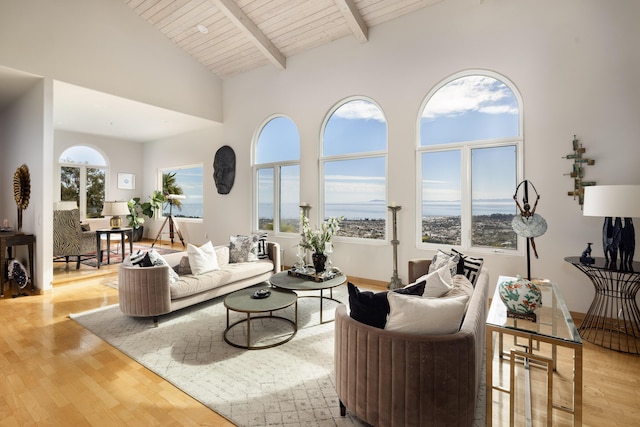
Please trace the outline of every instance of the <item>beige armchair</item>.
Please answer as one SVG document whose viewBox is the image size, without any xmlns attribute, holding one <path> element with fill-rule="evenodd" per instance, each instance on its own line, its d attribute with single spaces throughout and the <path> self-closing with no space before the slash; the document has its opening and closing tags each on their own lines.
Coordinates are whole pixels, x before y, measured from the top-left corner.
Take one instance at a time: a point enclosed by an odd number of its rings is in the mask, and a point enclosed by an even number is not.
<svg viewBox="0 0 640 427">
<path fill-rule="evenodd" d="M 70 210 L 54 210 L 53 221 L 53 251 L 54 261 L 64 261 L 68 264 L 70 257 L 77 257 L 76 269 L 79 269 L 81 261 L 95 257 L 96 245 L 96 235 L 94 231 L 83 231 L 80 222 L 79 209 L 72 209 Z"/>
</svg>

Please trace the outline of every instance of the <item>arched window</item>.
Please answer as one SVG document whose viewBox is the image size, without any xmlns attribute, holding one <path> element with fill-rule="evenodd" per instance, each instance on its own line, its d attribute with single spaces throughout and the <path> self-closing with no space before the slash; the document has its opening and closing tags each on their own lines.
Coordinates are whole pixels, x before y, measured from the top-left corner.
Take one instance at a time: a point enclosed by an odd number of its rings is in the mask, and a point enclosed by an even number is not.
<svg viewBox="0 0 640 427">
<path fill-rule="evenodd" d="M 60 201 L 74 201 L 78 204 L 81 219 L 101 217 L 101 213 L 105 198 L 105 186 L 107 171 L 107 162 L 101 153 L 89 146 L 72 146 L 64 151 L 59 158 L 60 174 Z"/>
<path fill-rule="evenodd" d="M 369 99 L 359 98 L 351 98 L 336 105 L 328 114 L 322 129 L 322 150 L 321 163 L 323 204 L 322 209 L 323 218 L 344 216 L 345 220 L 341 225 L 338 236 L 369 239 L 385 239 L 387 207 L 386 196 L 387 127 L 384 115 L 379 106 Z"/>
<path fill-rule="evenodd" d="M 284 116 L 275 116 L 268 119 L 260 128 L 255 145 L 254 179 L 255 185 L 256 226 L 258 230 L 280 232 L 299 233 L 300 179 L 300 136 L 297 128 L 292 120 Z"/>
<path fill-rule="evenodd" d="M 457 74 L 442 82 L 425 98 L 419 119 L 419 132 L 417 152 L 418 169 L 420 173 L 418 216 L 418 244 L 437 244 L 479 248 L 517 249 L 517 238 L 509 223 L 517 210 L 512 197 L 522 174 L 522 111 L 520 98 L 514 86 L 503 77 L 491 72 L 476 71 Z"/>
</svg>

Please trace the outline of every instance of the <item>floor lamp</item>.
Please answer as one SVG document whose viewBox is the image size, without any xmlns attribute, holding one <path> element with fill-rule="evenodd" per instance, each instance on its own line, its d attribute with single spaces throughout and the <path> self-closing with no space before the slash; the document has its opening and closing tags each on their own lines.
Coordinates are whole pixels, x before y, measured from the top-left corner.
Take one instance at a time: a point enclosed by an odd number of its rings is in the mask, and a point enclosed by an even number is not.
<svg viewBox="0 0 640 427">
<path fill-rule="evenodd" d="M 187 197 L 183 195 L 177 195 L 171 194 L 166 196 L 167 200 L 169 201 L 170 209 L 169 216 L 166 217 L 164 222 L 157 235 L 151 247 L 153 248 L 162 233 L 163 230 L 167 223 L 169 224 L 169 234 L 171 243 L 173 244 L 174 232 L 177 233 L 182 243 L 183 247 L 185 246 L 184 240 L 180 230 L 172 214 L 173 200 L 183 200 Z"/>
</svg>

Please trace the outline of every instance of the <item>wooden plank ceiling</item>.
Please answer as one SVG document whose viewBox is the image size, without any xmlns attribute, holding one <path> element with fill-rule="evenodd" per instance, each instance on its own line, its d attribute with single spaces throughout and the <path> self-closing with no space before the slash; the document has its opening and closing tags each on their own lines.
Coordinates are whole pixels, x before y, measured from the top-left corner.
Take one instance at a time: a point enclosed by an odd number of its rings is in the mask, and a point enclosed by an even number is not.
<svg viewBox="0 0 640 427">
<path fill-rule="evenodd" d="M 365 44 L 368 40 L 368 29 L 374 26 L 433 4 L 443 0 L 123 0 L 137 14 L 221 78 L 225 78 L 263 66 L 270 63 L 279 69 L 286 69 L 286 58 L 346 36 L 351 36 Z"/>
</svg>

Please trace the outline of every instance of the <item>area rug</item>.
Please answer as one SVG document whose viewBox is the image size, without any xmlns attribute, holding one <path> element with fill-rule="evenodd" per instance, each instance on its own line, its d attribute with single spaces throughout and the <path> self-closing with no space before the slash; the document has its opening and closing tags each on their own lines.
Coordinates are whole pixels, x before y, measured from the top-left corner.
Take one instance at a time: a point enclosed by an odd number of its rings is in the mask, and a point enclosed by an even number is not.
<svg viewBox="0 0 640 427">
<path fill-rule="evenodd" d="M 117 264 L 122 262 L 122 253 L 120 244 L 118 241 L 118 249 L 117 254 L 115 251 L 116 245 L 112 242 L 112 251 L 110 255 L 110 264 Z M 155 245 L 154 249 L 161 255 L 176 252 L 183 250 L 182 248 L 178 249 L 164 248 Z M 147 245 L 134 243 L 133 248 L 134 253 L 139 250 L 143 251 L 147 251 L 151 249 L 151 244 Z M 97 267 L 97 261 L 95 256 L 94 257 L 82 261 L 83 264 L 93 267 Z M 103 256 L 103 261 L 101 265 L 105 265 L 107 262 L 106 250 Z M 125 254 L 129 255 L 129 245 L 127 242 L 125 248 L 126 249 Z M 94 253 L 89 255 L 95 255 L 95 251 Z"/>
<path fill-rule="evenodd" d="M 333 377 L 334 322 L 319 324 L 319 300 L 315 298 L 298 298 L 298 332 L 292 340 L 282 345 L 267 349 L 250 351 L 232 347 L 223 341 L 223 332 L 226 326 L 226 310 L 222 302 L 224 297 L 219 298 L 160 317 L 159 327 L 154 328 L 151 320 L 128 317 L 122 314 L 117 305 L 69 316 L 74 320 L 130 357 L 176 386 L 186 393 L 239 426 L 298 426 L 302 425 L 341 426 L 367 426 L 347 410 L 347 417 L 341 417 Z M 285 322 L 269 319 L 252 320 L 251 344 L 268 344 L 289 334 L 292 328 Z M 476 426 L 485 426 L 485 411 L 484 386 L 476 408 Z M 236 343 L 246 343 L 245 325 L 233 327 L 229 339 Z M 323 316 L 325 320 L 333 318 L 336 304 L 330 300 L 324 304 Z M 348 303 L 346 285 L 334 289 L 334 298 Z M 293 319 L 293 307 L 275 313 Z M 231 322 L 242 319 L 241 314 L 231 313 Z"/>
</svg>

